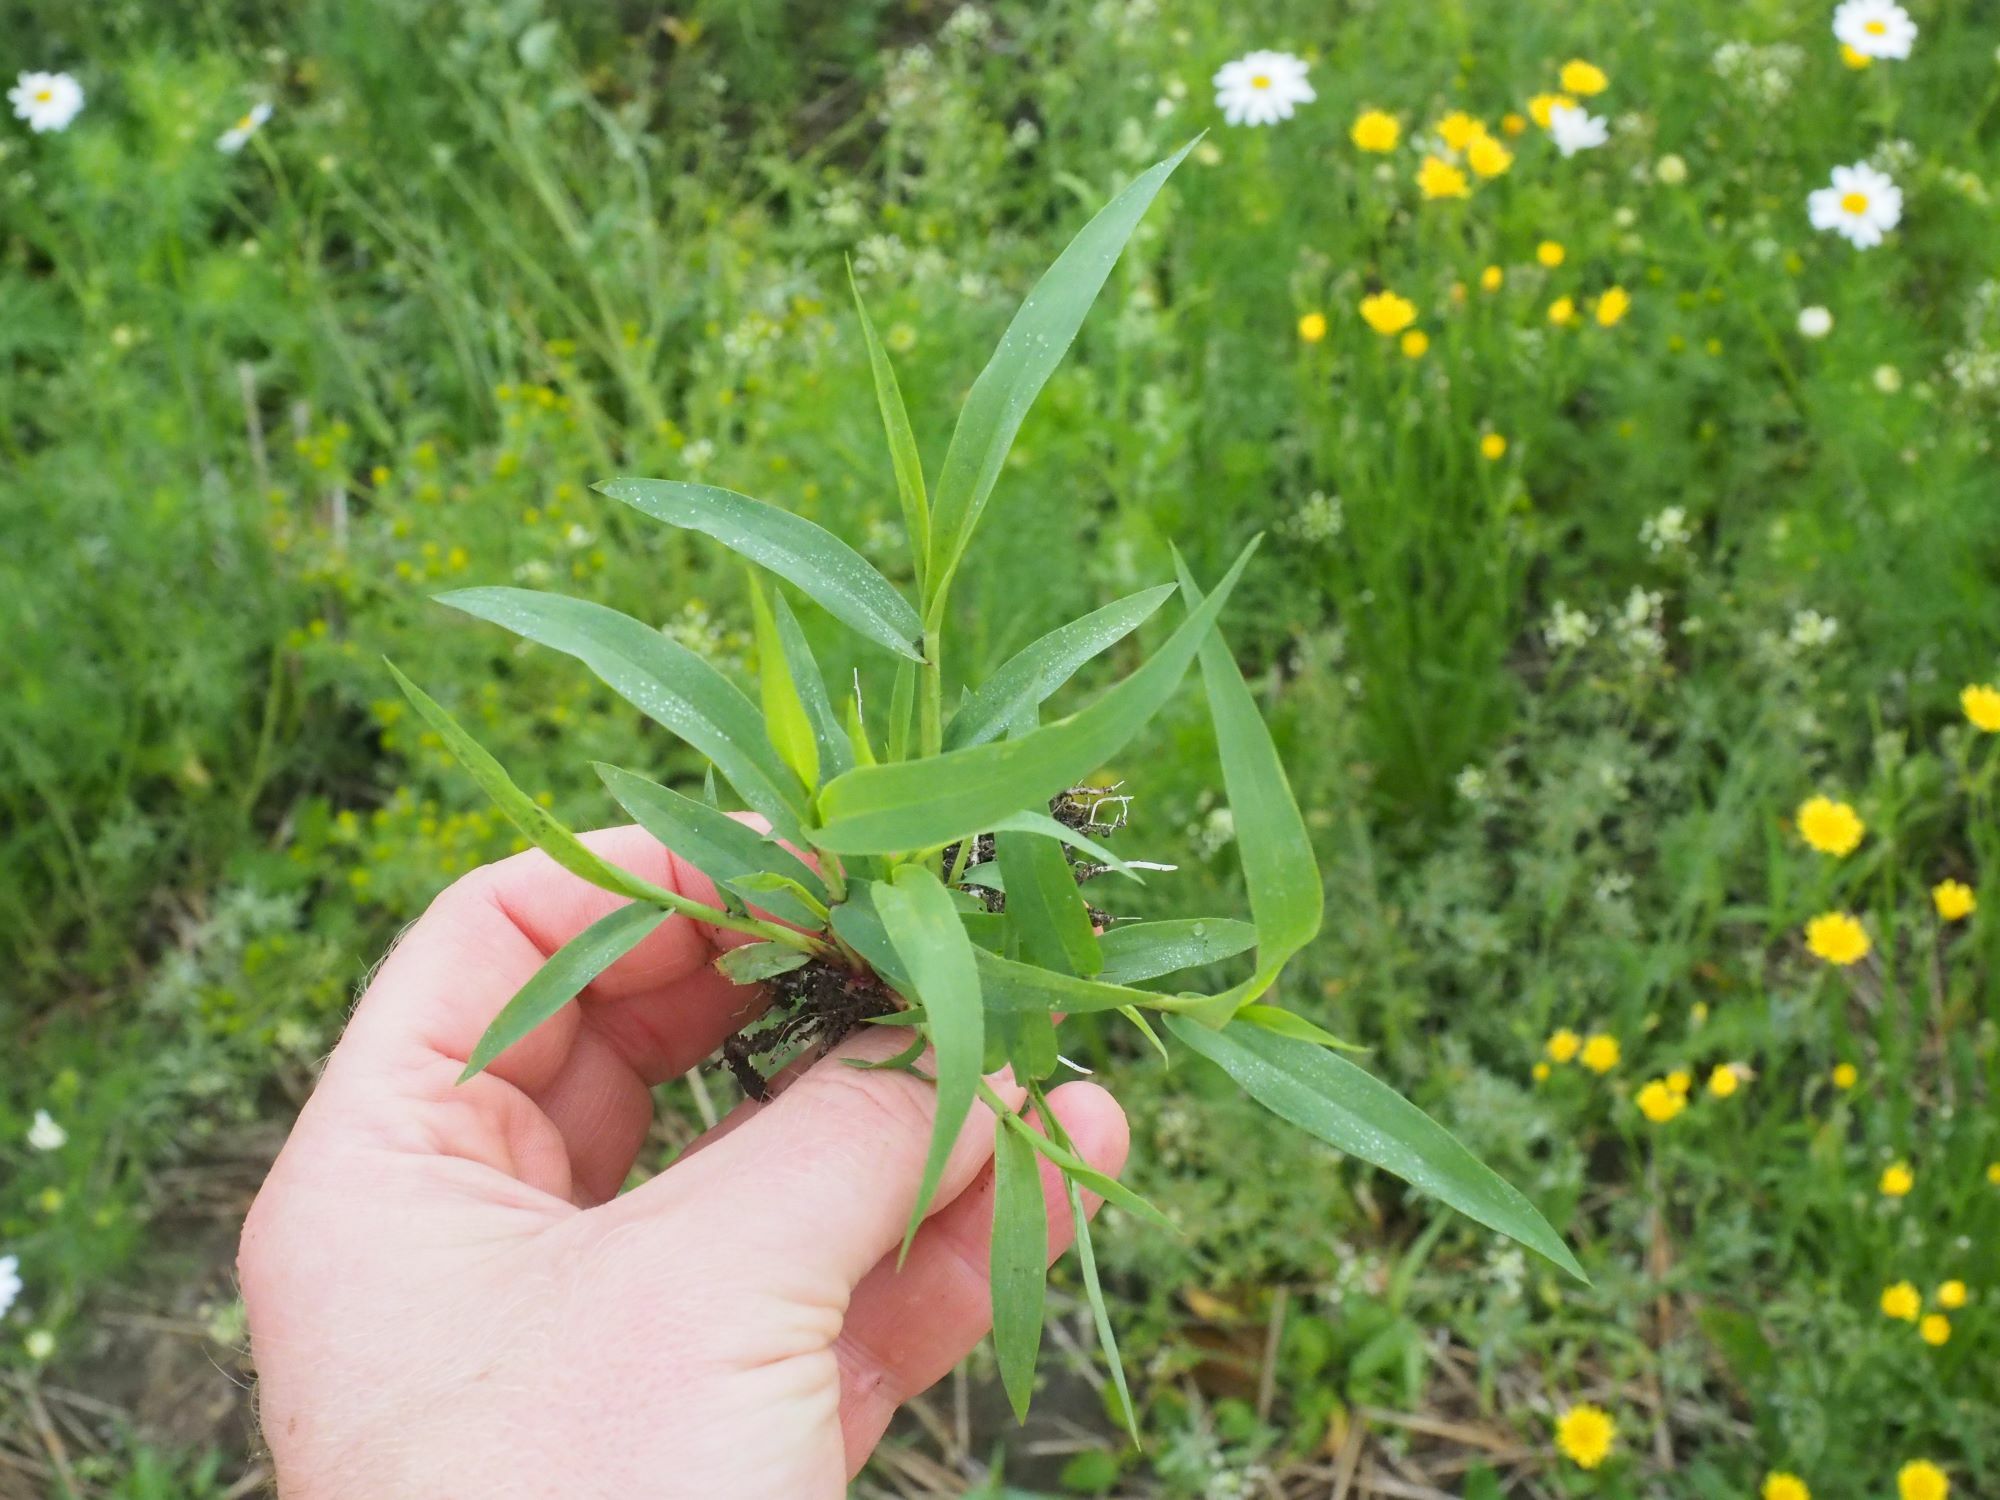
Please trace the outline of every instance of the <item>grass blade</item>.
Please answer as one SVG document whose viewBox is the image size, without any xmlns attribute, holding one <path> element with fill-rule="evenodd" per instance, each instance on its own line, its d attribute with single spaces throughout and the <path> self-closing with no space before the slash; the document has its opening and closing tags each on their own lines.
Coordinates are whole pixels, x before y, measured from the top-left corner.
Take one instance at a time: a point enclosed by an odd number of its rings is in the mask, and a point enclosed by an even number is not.
<svg viewBox="0 0 2000 1500">
<path fill-rule="evenodd" d="M 993 1320 L 993 1339 L 1002 1381 L 1018 1422 L 1025 1422 L 1032 1392 L 1045 1315 L 1048 1234 L 1047 1211 L 1035 1149 L 1014 1131 L 1002 1128 L 996 1137 L 994 1218 L 989 1263 Z"/>
<path fill-rule="evenodd" d="M 796 855 L 739 820 L 704 803 L 621 768 L 597 762 L 595 769 L 620 805 L 657 840 L 721 886 L 760 874 L 777 874 L 797 882 L 822 905 L 829 897 L 820 875 Z M 788 920 L 804 920 L 803 916 L 781 913 Z"/>
<path fill-rule="evenodd" d="M 753 571 L 748 578 L 757 653 L 758 680 L 767 737 L 783 761 L 797 774 L 810 795 L 819 786 L 820 772 L 818 738 L 797 684 L 773 612 Z"/>
<path fill-rule="evenodd" d="M 1254 541 L 1238 558 L 1207 601 L 1195 609 L 1153 657 L 1083 710 L 1018 737 L 974 746 L 917 761 L 858 768 L 830 782 L 821 793 L 822 826 L 814 835 L 819 847 L 842 853 L 868 854 L 937 847 L 991 828 L 996 822 L 1025 808 L 1045 804 L 1050 796 L 1090 774 L 1124 746 L 1170 697 L 1255 547 Z"/>
<path fill-rule="evenodd" d="M 1034 833 L 1011 831 L 996 835 L 996 854 L 1008 895 L 1006 918 L 1019 940 L 1021 953 L 1035 966 L 1086 976 L 1095 975 L 1103 965 L 1089 912 L 1060 843 Z"/>
<path fill-rule="evenodd" d="M 829 779 L 853 767 L 854 751 L 841 727 L 822 673 L 796 617 L 781 590 L 775 592 L 772 601 L 780 644 L 813 729 L 822 773 Z"/>
<path fill-rule="evenodd" d="M 914 608 L 870 563 L 846 543 L 804 517 L 719 487 L 676 481 L 618 478 L 596 484 L 597 490 L 669 525 L 702 532 L 794 585 L 859 633 L 904 657 L 921 661 L 922 624 Z"/>
<path fill-rule="evenodd" d="M 1105 964 L 1096 977 L 1107 982 L 1130 984 L 1186 969 L 1207 965 L 1245 952 L 1256 944 L 1255 925 L 1228 918 L 1201 918 L 1120 924 L 1105 931 L 1098 940 Z"/>
<path fill-rule="evenodd" d="M 919 452 L 895 372 L 867 311 L 850 264 L 847 272 L 870 364 L 876 396 L 885 431 L 909 544 L 920 591 L 926 576 L 931 545 L 929 505 Z"/>
<path fill-rule="evenodd" d="M 1241 1024 L 1216 1031 L 1189 1017 L 1168 1015 L 1164 1024 L 1183 1043 L 1227 1072 L 1249 1095 L 1277 1115 L 1340 1150 L 1374 1164 L 1540 1254 L 1581 1280 L 1585 1276 L 1570 1250 L 1526 1198 L 1476 1158 L 1428 1115 L 1377 1078 L 1324 1047 Z"/>
<path fill-rule="evenodd" d="M 615 910 L 589 926 L 553 954 L 507 1003 L 482 1035 L 458 1079 L 461 1084 L 477 1075 L 509 1048 L 559 1012 L 616 961 L 630 952 L 672 914 L 666 910 L 640 900 Z M 806 955 L 792 955 L 803 963 Z"/>
</svg>

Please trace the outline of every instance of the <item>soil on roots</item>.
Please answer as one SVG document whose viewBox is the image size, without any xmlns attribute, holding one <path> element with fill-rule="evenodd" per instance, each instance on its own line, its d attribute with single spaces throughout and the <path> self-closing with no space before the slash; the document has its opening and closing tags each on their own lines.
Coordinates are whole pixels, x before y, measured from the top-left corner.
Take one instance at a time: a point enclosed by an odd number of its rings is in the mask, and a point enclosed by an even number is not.
<svg viewBox="0 0 2000 1500">
<path fill-rule="evenodd" d="M 815 959 L 768 982 L 772 1002 L 757 1023 L 731 1036 L 722 1047 L 723 1058 L 748 1098 L 762 1102 L 771 1096 L 769 1080 L 757 1060 L 776 1058 L 794 1049 L 811 1049 L 823 1055 L 856 1027 L 873 1018 L 888 1015 L 900 1008 L 891 992 L 876 976 L 821 959 Z"/>
</svg>

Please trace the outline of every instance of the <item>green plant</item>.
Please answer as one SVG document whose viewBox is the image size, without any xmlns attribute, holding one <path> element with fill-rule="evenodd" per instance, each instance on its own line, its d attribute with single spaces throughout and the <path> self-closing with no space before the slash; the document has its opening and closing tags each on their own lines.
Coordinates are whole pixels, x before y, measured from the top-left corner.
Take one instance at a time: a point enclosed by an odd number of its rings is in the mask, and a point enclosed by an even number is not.
<svg viewBox="0 0 2000 1500">
<path fill-rule="evenodd" d="M 715 667 L 645 623 L 593 602 L 519 588 L 473 588 L 441 596 L 452 607 L 579 658 L 616 692 L 698 750 L 764 827 L 699 800 L 612 765 L 598 768 L 612 794 L 638 822 L 714 879 L 721 905 L 698 903 L 606 864 L 518 786 L 430 696 L 396 673 L 415 707 L 522 832 L 568 870 L 630 900 L 553 956 L 492 1023 L 464 1070 L 470 1078 L 546 1019 L 674 912 L 750 937 L 717 961 L 731 979 L 770 985 L 781 1020 L 762 1042 L 832 1041 L 856 1024 L 887 1021 L 917 1034 L 890 1064 L 934 1080 L 939 1105 L 926 1168 L 904 1245 L 928 1211 L 948 1150 L 977 1100 L 1000 1115 L 992 1269 L 998 1361 L 1017 1413 L 1025 1411 L 1042 1331 L 1045 1221 L 1036 1157 L 1067 1175 L 1073 1211 L 1085 1189 L 1162 1224 L 1150 1203 L 1084 1164 L 1040 1102 L 1057 1065 L 1057 1016 L 1116 1011 L 1166 1055 L 1150 1017 L 1282 1118 L 1343 1150 L 1387 1169 L 1580 1275 L 1574 1259 L 1535 1209 L 1419 1110 L 1341 1055 L 1331 1034 L 1265 998 L 1287 962 L 1316 937 L 1322 917 L 1322 886 L 1303 820 L 1259 709 L 1215 625 L 1256 544 L 1205 594 L 1188 572 L 1055 630 L 1024 649 L 944 713 L 948 597 L 1023 417 L 1066 351 L 1124 244 L 1187 148 L 1138 177 L 1088 224 L 1030 293 L 965 403 L 934 489 L 929 489 L 892 366 L 859 308 L 912 558 L 917 605 L 843 541 L 806 519 L 723 489 L 690 483 L 619 478 L 600 491 L 667 525 L 701 532 L 794 587 L 898 662 L 886 723 L 871 723 L 857 690 L 841 718 L 786 597 L 751 580 L 761 711 Z M 1083 899 L 1084 877 L 1139 872 L 1100 842 L 1119 822 L 1084 783 L 1162 707 L 1197 658 L 1235 819 L 1252 917 L 1110 924 Z M 1041 708 L 1084 663 L 1136 629 L 1178 590 L 1187 615 L 1145 663 L 1080 711 L 1042 723 Z M 1253 972 L 1215 994 L 1147 988 L 1153 980 L 1255 951 Z M 1115 1347 L 1081 1213 L 1076 1214 L 1085 1284 L 1114 1373 Z M 1012 1111 L 981 1077 L 1008 1064 L 1034 1110 Z M 726 1052 L 750 1092 L 763 1088 L 751 1059 L 763 1046 L 739 1036 Z"/>
</svg>

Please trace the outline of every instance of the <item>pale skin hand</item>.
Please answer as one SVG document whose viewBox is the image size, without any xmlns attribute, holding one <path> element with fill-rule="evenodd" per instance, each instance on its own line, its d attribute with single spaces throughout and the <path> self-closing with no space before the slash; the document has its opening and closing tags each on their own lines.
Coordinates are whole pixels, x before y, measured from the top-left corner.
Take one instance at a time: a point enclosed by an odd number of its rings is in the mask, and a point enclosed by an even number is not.
<svg viewBox="0 0 2000 1500">
<path fill-rule="evenodd" d="M 894 1258 L 917 1188 L 933 1110 L 930 1087 L 904 1074 L 849 1069 L 837 1057 L 893 1055 L 908 1034 L 870 1027 L 797 1076 L 770 1105 L 743 1104 L 661 1176 L 620 1195 L 651 1118 L 650 1086 L 694 1067 L 741 1023 L 747 996 L 713 971 L 717 933 L 673 917 L 566 1009 L 465 1086 L 454 1081 L 483 1028 L 550 951 L 621 902 L 531 852 L 475 872 L 448 889 L 398 945 L 367 992 L 250 1213 L 238 1259 L 259 1377 L 262 1418 L 285 1500 L 417 1497 L 759 1497 L 840 1497 L 901 1402 L 941 1378 L 987 1331 L 993 1116 L 978 1105 L 954 1150 L 935 1208 L 900 1271 Z M 1070 1083 L 1050 1100 L 1077 1147 L 1099 1170 L 1118 1171 L 1128 1144 L 1123 1113 L 1102 1089 Z M 713 903 L 710 883 L 636 828 L 586 836 L 597 853 L 654 882 Z M 1044 1165 L 1053 1257 L 1073 1229 L 1060 1179 Z"/>
</svg>

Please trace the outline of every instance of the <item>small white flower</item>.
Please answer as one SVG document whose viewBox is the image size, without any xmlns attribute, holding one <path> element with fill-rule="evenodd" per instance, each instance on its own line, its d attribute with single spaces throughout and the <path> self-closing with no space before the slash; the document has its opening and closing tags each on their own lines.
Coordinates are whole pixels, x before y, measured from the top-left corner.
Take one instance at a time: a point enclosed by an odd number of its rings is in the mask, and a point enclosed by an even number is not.
<svg viewBox="0 0 2000 1500">
<path fill-rule="evenodd" d="M 1837 619 L 1811 609 L 1804 609 L 1795 613 L 1786 638 L 1790 645 L 1799 650 L 1817 649 L 1831 643 L 1839 629 Z"/>
<path fill-rule="evenodd" d="M 1299 104 L 1313 102 L 1317 96 L 1306 78 L 1308 66 L 1304 60 L 1289 53 L 1258 50 L 1223 65 L 1213 77 L 1217 105 L 1230 125 L 1265 126 L 1291 117 Z"/>
<path fill-rule="evenodd" d="M 1656 555 L 1685 547 L 1692 539 L 1693 533 L 1684 507 L 1670 506 L 1643 522 L 1640 532 L 1640 540 Z"/>
<path fill-rule="evenodd" d="M 18 1299 L 24 1285 L 19 1273 L 18 1257 L 14 1255 L 0 1256 L 0 1317 L 4 1317 Z"/>
<path fill-rule="evenodd" d="M 1553 606 L 1543 628 L 1544 641 L 1554 650 L 1576 649 L 1586 643 L 1596 631 L 1596 622 L 1584 611 L 1558 600 Z"/>
<path fill-rule="evenodd" d="M 1837 40 L 1854 51 L 1870 58 L 1902 60 L 1908 58 L 1918 27 L 1901 5 L 1892 0 L 1844 0 L 1834 11 L 1832 30 Z"/>
<path fill-rule="evenodd" d="M 1808 198 L 1809 219 L 1814 229 L 1838 232 L 1858 249 L 1873 248 L 1901 220 L 1902 194 L 1889 176 L 1864 162 L 1832 169 L 1831 186 L 1813 191 Z"/>
<path fill-rule="evenodd" d="M 1688 167 L 1683 157 L 1671 153 L 1661 157 L 1655 164 L 1654 171 L 1655 178 L 1664 185 L 1675 186 L 1685 183 L 1688 176 Z"/>
<path fill-rule="evenodd" d="M 1797 321 L 1798 332 L 1804 337 L 1815 340 L 1825 337 L 1833 327 L 1833 316 L 1825 306 L 1814 305 L 1800 309 Z"/>
<path fill-rule="evenodd" d="M 1454 779 L 1454 788 L 1460 798 L 1473 805 L 1478 805 L 1486 799 L 1489 791 L 1489 782 L 1486 772 L 1478 766 L 1469 765 L 1459 770 Z"/>
<path fill-rule="evenodd" d="M 271 116 L 272 106 L 267 102 L 260 102 L 218 137 L 216 143 L 217 149 L 226 154 L 233 155 L 239 152 L 248 141 Z"/>
<path fill-rule="evenodd" d="M 1593 149 L 1605 145 L 1610 130 L 1605 117 L 1591 115 L 1580 105 L 1556 104 L 1549 110 L 1549 132 L 1561 155 L 1568 157 L 1581 150 Z"/>
<path fill-rule="evenodd" d="M 84 92 L 77 80 L 68 73 L 22 72 L 7 96 L 17 118 L 26 121 L 32 131 L 39 133 L 65 130 L 84 106 Z"/>
<path fill-rule="evenodd" d="M 1900 370 L 1894 365 L 1884 364 L 1877 367 L 1872 373 L 1872 382 L 1876 390 L 1884 394 L 1895 394 L 1901 390 L 1903 382 Z"/>
<path fill-rule="evenodd" d="M 68 1135 L 65 1129 L 53 1119 L 46 1110 L 37 1110 L 34 1116 L 26 1138 L 29 1146 L 37 1151 L 52 1152 L 61 1149 L 68 1142 Z"/>
<path fill-rule="evenodd" d="M 46 1329 L 36 1329 L 29 1333 L 23 1341 L 24 1350 L 31 1359 L 39 1363 L 51 1358 L 56 1348 L 55 1334 Z"/>
</svg>

